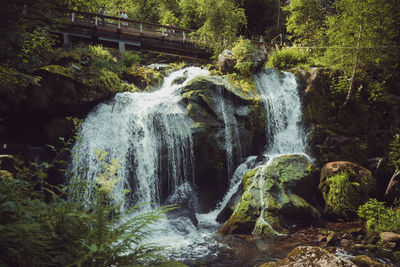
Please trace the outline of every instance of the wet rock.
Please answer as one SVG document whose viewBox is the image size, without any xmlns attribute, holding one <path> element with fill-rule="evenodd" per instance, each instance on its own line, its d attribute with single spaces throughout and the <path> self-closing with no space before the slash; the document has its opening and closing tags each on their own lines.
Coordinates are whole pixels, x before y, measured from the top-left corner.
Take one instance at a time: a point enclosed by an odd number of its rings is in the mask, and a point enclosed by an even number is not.
<svg viewBox="0 0 400 267">
<path fill-rule="evenodd" d="M 192 223 L 193 225 L 197 227 L 198 223 L 195 210 L 196 210 L 196 203 L 195 198 L 191 197 L 195 194 L 186 193 L 182 192 L 186 189 L 182 188 L 180 192 L 179 190 L 172 195 L 168 197 L 168 198 L 164 203 L 164 205 L 175 205 L 178 207 L 177 208 L 170 211 L 168 211 L 166 215 L 169 217 L 175 218 L 180 217 L 185 217 L 189 219 Z"/>
<path fill-rule="evenodd" d="M 373 260 L 369 257 L 365 255 L 359 255 L 351 259 L 351 260 L 356 266 L 361 267 L 388 267 L 391 265 L 384 264 Z"/>
<path fill-rule="evenodd" d="M 218 55 L 218 59 L 217 63 L 219 70 L 223 72 L 224 73 L 228 73 L 233 72 L 236 61 L 233 55 L 232 51 L 225 49 L 222 53 Z"/>
<path fill-rule="evenodd" d="M 340 239 L 337 233 L 333 231 L 330 231 L 329 235 L 326 238 L 326 240 L 325 245 L 328 246 L 335 246 L 338 242 Z"/>
<path fill-rule="evenodd" d="M 239 181 L 242 179 L 246 172 L 264 163 L 267 159 L 263 154 L 258 156 L 252 156 L 248 158 L 245 162 L 239 165 L 234 174 L 231 181 Z M 216 219 L 218 222 L 223 223 L 229 219 L 233 212 L 236 205 L 240 199 L 243 193 L 243 188 L 241 183 L 238 189 L 232 196 L 227 204 L 223 209 L 218 215 Z"/>
<path fill-rule="evenodd" d="M 313 266 L 346 267 L 353 267 L 357 266 L 350 261 L 346 259 L 340 258 L 337 256 L 320 247 L 306 246 L 301 246 L 296 248 L 289 253 L 287 257 L 277 262 L 272 262 L 263 264 L 257 267 L 276 267 L 280 266 L 303 267 Z"/>
<path fill-rule="evenodd" d="M 380 238 L 383 244 L 385 244 L 387 247 L 394 248 L 400 243 L 400 234 L 395 233 L 391 232 L 383 232 L 380 234 Z"/>
<path fill-rule="evenodd" d="M 304 157 L 300 155 L 287 155 L 276 158 L 268 165 L 264 164 L 248 172 L 243 178 L 242 183 L 244 192 L 232 215 L 218 231 L 221 234 L 247 234 L 252 233 L 268 236 L 276 236 L 282 233 L 288 233 L 288 229 L 294 224 L 301 225 L 313 224 L 318 222 L 320 218 L 319 212 L 306 200 L 312 199 L 313 193 L 316 189 L 316 181 L 315 170 L 310 162 Z"/>
<path fill-rule="evenodd" d="M 193 122 L 191 129 L 193 138 L 194 156 L 194 163 L 196 172 L 195 183 L 202 193 L 199 195 L 202 211 L 206 212 L 214 208 L 226 191 L 229 183 L 228 177 L 241 162 L 244 157 L 261 153 L 265 144 L 265 121 L 263 115 L 263 108 L 258 99 L 255 95 L 246 95 L 237 88 L 230 84 L 229 80 L 224 77 L 213 76 L 205 77 L 193 78 L 182 90 L 182 99 L 181 103 L 186 109 Z M 228 125 L 232 138 L 231 146 L 232 161 L 229 167 L 227 161 L 227 145 L 225 141 L 225 120 Z M 235 111 L 245 109 L 245 113 Z"/>
<path fill-rule="evenodd" d="M 321 170 L 321 177 L 319 187 L 325 201 L 324 214 L 330 217 L 350 219 L 355 218 L 358 207 L 366 201 L 367 201 L 374 188 L 375 180 L 370 171 L 356 164 L 345 161 L 340 161 L 338 162 L 332 162 L 325 164 Z"/>
<path fill-rule="evenodd" d="M 369 252 L 375 252 L 379 249 L 378 248 L 376 245 L 370 244 L 353 244 L 350 249 L 350 253 L 351 252 L 355 254 L 361 254 L 368 251 Z"/>
<path fill-rule="evenodd" d="M 174 79 L 171 83 L 173 85 L 177 84 L 178 85 L 183 84 L 187 78 L 188 77 L 182 76 L 180 77 L 178 77 Z"/>
</svg>

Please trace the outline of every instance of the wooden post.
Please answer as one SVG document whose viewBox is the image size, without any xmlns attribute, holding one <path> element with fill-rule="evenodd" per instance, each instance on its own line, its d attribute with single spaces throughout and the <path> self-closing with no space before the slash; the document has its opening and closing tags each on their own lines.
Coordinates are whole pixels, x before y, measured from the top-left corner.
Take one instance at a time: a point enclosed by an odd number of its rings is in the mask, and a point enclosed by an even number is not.
<svg viewBox="0 0 400 267">
<path fill-rule="evenodd" d="M 95 20 L 95 26 L 98 26 L 98 17 L 96 15 Z"/>
<path fill-rule="evenodd" d="M 76 13 L 72 12 L 71 17 L 71 22 L 74 23 L 75 19 L 75 14 Z"/>
<path fill-rule="evenodd" d="M 183 42 L 187 41 L 186 40 L 185 30 L 184 32 L 183 30 Z"/>
<path fill-rule="evenodd" d="M 143 33 L 143 25 L 144 24 L 140 23 L 140 33 Z"/>
</svg>

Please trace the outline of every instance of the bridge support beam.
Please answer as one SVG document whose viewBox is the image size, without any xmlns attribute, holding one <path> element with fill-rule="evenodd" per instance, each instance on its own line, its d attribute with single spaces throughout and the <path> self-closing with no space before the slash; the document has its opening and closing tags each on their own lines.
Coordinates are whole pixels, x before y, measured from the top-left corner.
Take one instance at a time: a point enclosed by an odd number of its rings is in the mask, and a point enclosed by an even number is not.
<svg viewBox="0 0 400 267">
<path fill-rule="evenodd" d="M 122 41 L 118 42 L 118 49 L 120 53 L 126 52 L 125 51 L 125 42 L 120 42 Z"/>
<path fill-rule="evenodd" d="M 68 33 L 63 33 L 63 43 L 65 46 L 69 44 L 69 40 Z"/>
</svg>

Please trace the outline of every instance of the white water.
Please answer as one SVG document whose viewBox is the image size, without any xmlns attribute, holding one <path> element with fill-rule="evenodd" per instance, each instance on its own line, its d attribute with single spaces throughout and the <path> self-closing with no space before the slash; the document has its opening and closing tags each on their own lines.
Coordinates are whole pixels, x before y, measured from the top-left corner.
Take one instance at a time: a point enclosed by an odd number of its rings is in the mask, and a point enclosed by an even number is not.
<svg viewBox="0 0 400 267">
<path fill-rule="evenodd" d="M 282 72 L 272 69 L 265 69 L 253 77 L 258 94 L 265 107 L 265 119 L 267 144 L 264 155 L 267 160 L 263 168 L 259 168 L 258 172 L 254 176 L 253 183 L 259 183 L 259 188 L 263 188 L 264 179 L 258 179 L 265 168 L 272 163 L 274 158 L 287 154 L 301 154 L 309 157 L 305 154 L 306 148 L 306 135 L 301 125 L 301 103 L 298 90 L 298 86 L 295 75 L 286 72 Z M 204 215 L 198 216 L 199 220 L 205 221 L 210 225 L 213 223 L 217 224 L 215 220 L 217 216 L 227 204 L 233 195 L 239 188 L 243 175 L 249 170 L 257 166 L 253 165 L 247 165 L 251 159 L 250 157 L 246 162 L 238 167 L 235 174 L 240 173 L 241 174 L 232 176 L 230 186 L 228 191 L 221 202 L 217 206 L 216 210 Z M 258 220 L 263 224 L 269 224 L 264 218 L 265 211 L 262 209 L 260 216 Z M 264 192 L 260 189 L 260 206 L 264 208 Z"/>
<path fill-rule="evenodd" d="M 196 193 L 193 189 L 193 148 L 190 126 L 191 122 L 185 110 L 178 103 L 181 99 L 180 90 L 188 81 L 199 75 L 208 75 L 208 71 L 191 67 L 173 73 L 166 78 L 160 90 L 150 93 L 119 93 L 113 99 L 97 106 L 83 122 L 80 132 L 82 140 L 73 147 L 74 153 L 80 156 L 72 164 L 72 171 L 83 175 L 89 181 L 93 181 L 102 170 L 101 165 L 96 158 L 94 151 L 100 148 L 108 153 L 106 160 L 113 158 L 120 159 L 121 168 L 117 169 L 120 180 L 112 193 L 115 202 L 123 202 L 125 207 L 141 202 L 161 204 L 168 196 L 170 200 L 190 198 L 196 199 Z M 234 117 L 235 108 L 218 92 L 217 102 L 225 124 L 224 132 L 228 171 L 232 176 L 227 194 L 215 210 L 207 214 L 196 214 L 199 224 L 197 229 L 187 217 L 169 218 L 163 220 L 153 227 L 170 230 L 153 237 L 148 241 L 172 248 L 172 252 L 166 256 L 175 260 L 194 259 L 215 254 L 219 245 L 212 236 L 219 225 L 215 220 L 219 212 L 225 207 L 232 196 L 238 189 L 242 178 L 245 173 L 256 166 L 255 157 L 250 157 L 233 172 L 234 164 L 241 155 L 237 123 Z M 304 153 L 305 149 L 304 135 L 299 125 L 301 113 L 296 81 L 294 75 L 286 73 L 282 74 L 271 70 L 265 70 L 254 77 L 257 89 L 266 108 L 265 113 L 268 137 L 266 154 L 267 158 L 284 153 Z M 173 79 L 186 75 L 186 81 L 180 85 L 172 84 Z M 234 153 L 233 145 L 238 146 L 238 152 Z M 90 188 L 86 193 L 86 197 L 90 199 Z M 130 194 L 125 194 L 123 190 L 131 190 Z M 167 186 L 167 192 L 160 191 Z"/>
<path fill-rule="evenodd" d="M 80 157 L 72 163 L 72 171 L 78 174 L 84 165 L 84 175 L 88 181 L 93 181 L 102 170 L 101 165 L 98 161 L 95 154 L 95 149 L 102 149 L 108 153 L 106 160 L 113 158 L 120 160 L 120 167 L 116 173 L 120 179 L 112 194 L 115 202 L 123 201 L 126 207 L 134 202 L 160 203 L 168 195 L 174 194 L 182 184 L 189 184 L 184 189 L 191 191 L 191 184 L 193 180 L 193 147 L 190 126 L 190 121 L 185 110 L 178 103 L 181 98 L 178 90 L 191 79 L 199 75 L 208 75 L 208 71 L 197 68 L 191 67 L 176 72 L 165 78 L 160 90 L 150 93 L 119 93 L 110 101 L 100 104 L 87 117 L 82 124 L 79 134 L 83 139 L 73 147 L 74 153 Z M 187 76 L 186 81 L 180 85 L 171 83 L 176 77 Z M 167 185 L 167 195 L 161 192 L 162 185 Z M 130 190 L 133 192 L 125 197 L 124 190 Z M 86 193 L 90 199 L 90 189 Z"/>
<path fill-rule="evenodd" d="M 235 108 L 232 103 L 230 103 L 229 99 L 225 99 L 224 94 L 223 96 L 222 88 L 218 87 L 217 101 L 217 105 L 224 121 L 224 134 L 226 155 L 227 169 L 228 177 L 231 177 L 233 173 L 234 162 L 241 162 L 242 158 L 241 146 L 240 141 L 238 130 L 237 122 L 235 116 L 234 117 Z M 237 149 L 236 155 L 234 155 L 234 145 Z"/>
<path fill-rule="evenodd" d="M 306 144 L 305 140 L 306 136 L 301 125 L 301 103 L 298 91 L 298 87 L 295 75 L 285 72 L 280 72 L 273 69 L 266 69 L 256 75 L 254 79 L 260 98 L 264 104 L 265 110 L 267 141 L 266 155 L 281 154 L 304 153 L 306 149 Z"/>
</svg>

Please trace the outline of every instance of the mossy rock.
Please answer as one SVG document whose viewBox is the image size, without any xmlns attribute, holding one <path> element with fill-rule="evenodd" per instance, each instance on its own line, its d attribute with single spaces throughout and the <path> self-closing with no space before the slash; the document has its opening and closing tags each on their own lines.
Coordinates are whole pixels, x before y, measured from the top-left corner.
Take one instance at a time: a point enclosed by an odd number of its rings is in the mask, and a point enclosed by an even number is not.
<svg viewBox="0 0 400 267">
<path fill-rule="evenodd" d="M 375 180 L 370 171 L 354 163 L 343 161 L 331 162 L 324 165 L 321 171 L 321 175 L 319 188 L 325 201 L 324 213 L 329 217 L 338 218 L 352 219 L 356 218 L 356 213 L 359 206 L 365 203 L 374 192 Z"/>
<path fill-rule="evenodd" d="M 272 159 L 270 162 L 253 169 L 246 173 L 242 180 L 242 184 L 244 192 L 241 198 L 237 204 L 233 213 L 229 219 L 219 230 L 219 234 L 246 234 L 253 233 L 271 237 L 290 232 L 289 228 L 294 224 L 306 225 L 319 223 L 320 219 L 320 213 L 313 207 L 312 202 L 313 195 L 317 190 L 318 179 L 316 175 L 316 170 L 308 160 L 308 159 L 300 155 L 285 155 Z M 310 202 L 304 200 L 308 198 Z"/>
<path fill-rule="evenodd" d="M 135 86 L 142 90 L 147 90 L 153 87 L 156 87 L 161 85 L 163 78 L 163 74 L 160 72 L 156 70 L 150 68 L 135 66 L 131 66 L 133 67 L 128 68 L 125 74 L 123 74 L 122 79 L 134 84 L 135 84 Z"/>
<path fill-rule="evenodd" d="M 228 170 L 227 156 L 225 138 L 225 122 L 233 125 L 229 126 L 235 129 L 237 138 L 235 142 L 232 142 L 232 169 L 240 164 L 242 159 L 248 156 L 260 153 L 265 145 L 265 119 L 259 115 L 264 113 L 262 107 L 254 97 L 250 97 L 244 94 L 237 88 L 230 83 L 228 77 L 218 76 L 198 76 L 187 83 L 181 90 L 182 98 L 181 103 L 186 109 L 190 118 L 193 122 L 191 127 L 193 139 L 196 175 L 195 182 L 199 187 L 199 191 L 203 193 L 199 195 L 200 200 L 206 211 L 212 209 L 215 205 L 223 196 L 227 189 L 229 182 L 229 172 L 234 170 Z M 225 115 L 223 112 L 222 104 L 224 104 Z M 230 120 L 226 121 L 227 116 Z"/>
</svg>

